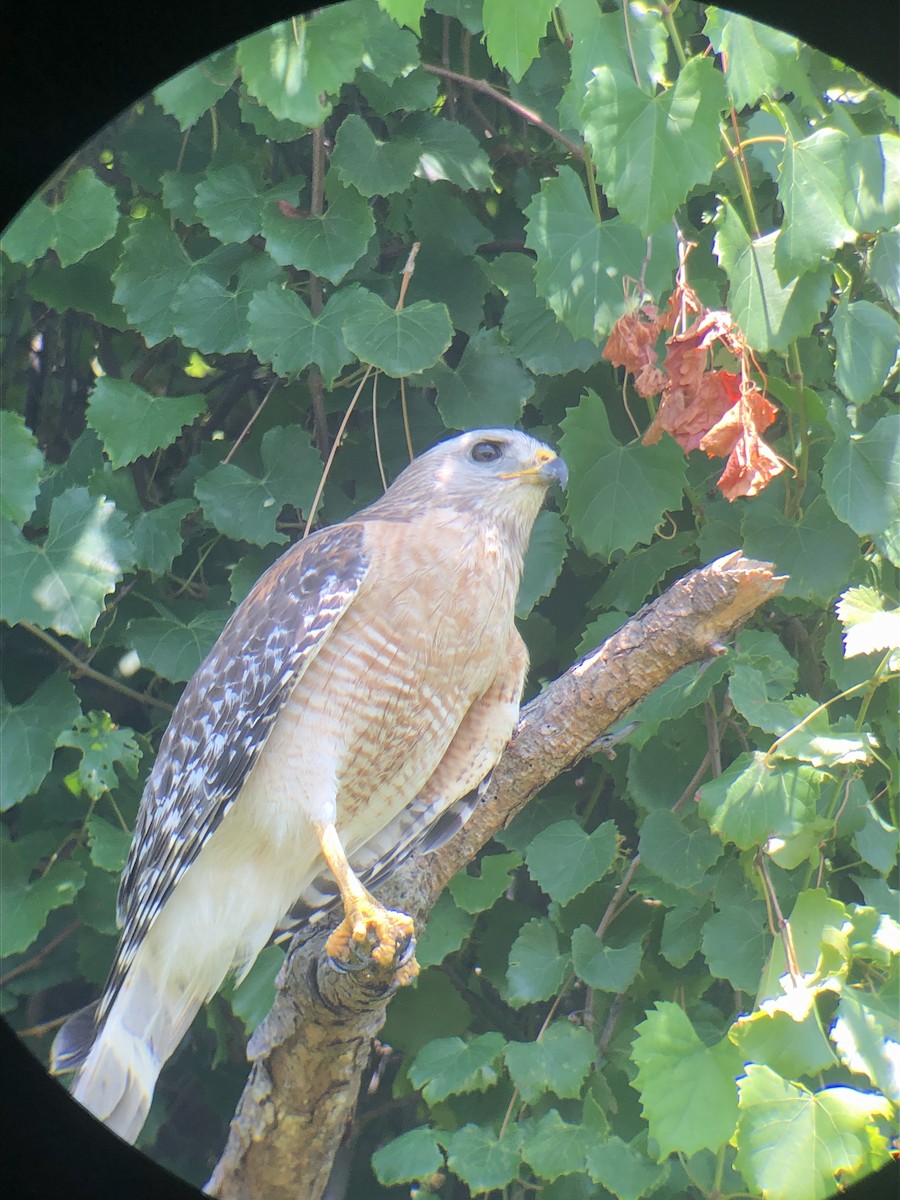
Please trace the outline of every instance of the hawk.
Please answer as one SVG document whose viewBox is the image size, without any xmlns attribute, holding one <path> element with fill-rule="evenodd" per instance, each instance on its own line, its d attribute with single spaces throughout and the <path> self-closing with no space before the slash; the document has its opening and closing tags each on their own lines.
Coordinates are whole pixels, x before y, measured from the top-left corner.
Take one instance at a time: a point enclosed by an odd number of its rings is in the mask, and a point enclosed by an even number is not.
<svg viewBox="0 0 900 1200">
<path fill-rule="evenodd" d="M 381 498 L 352 518 L 294 544 L 266 571 L 236 611 L 177 703 L 144 792 L 118 894 L 117 917 L 122 933 L 103 996 L 64 1024 L 53 1046 L 53 1070 L 77 1069 L 71 1094 L 120 1136 L 133 1142 L 147 1117 L 157 1077 L 197 1014 L 231 970 L 242 977 L 277 930 L 325 911 L 337 890 L 344 917 L 325 944 L 334 964 L 345 969 L 367 956 L 409 980 L 415 973 L 413 921 L 381 906 L 368 890 L 413 852 L 438 845 L 467 815 L 466 798 L 490 772 L 516 726 L 528 652 L 514 625 L 514 608 L 530 533 L 549 485 L 566 483 L 567 469 L 552 449 L 519 430 L 490 428 L 453 437 L 413 460 Z"/>
</svg>

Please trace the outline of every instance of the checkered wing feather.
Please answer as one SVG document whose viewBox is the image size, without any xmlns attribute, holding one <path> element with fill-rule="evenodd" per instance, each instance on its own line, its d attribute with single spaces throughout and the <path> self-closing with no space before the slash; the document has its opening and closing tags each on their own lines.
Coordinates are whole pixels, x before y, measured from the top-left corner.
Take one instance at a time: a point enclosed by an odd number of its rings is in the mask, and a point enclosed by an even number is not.
<svg viewBox="0 0 900 1200">
<path fill-rule="evenodd" d="M 172 891 L 232 805 L 266 741 L 278 712 L 359 590 L 369 568 L 362 524 L 346 523 L 320 532 L 289 550 L 265 573 L 230 619 L 217 643 L 186 687 L 174 711 L 142 798 L 133 841 L 119 888 L 117 916 L 123 935 L 97 1020 L 109 1010 L 139 946 Z"/>
</svg>

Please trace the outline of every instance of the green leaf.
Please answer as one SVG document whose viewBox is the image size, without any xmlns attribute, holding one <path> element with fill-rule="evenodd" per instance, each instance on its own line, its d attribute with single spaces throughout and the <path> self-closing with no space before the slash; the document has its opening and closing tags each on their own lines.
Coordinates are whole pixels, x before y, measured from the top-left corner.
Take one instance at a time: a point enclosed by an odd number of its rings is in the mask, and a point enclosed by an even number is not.
<svg viewBox="0 0 900 1200">
<path fill-rule="evenodd" d="M 273 542 L 283 544 L 288 541 L 287 535 L 274 529 L 282 507 L 263 483 L 232 463 L 222 463 L 200 478 L 195 485 L 194 493 L 202 508 L 206 519 L 221 533 L 238 541 L 247 541 L 260 546 L 265 546 Z"/>
<path fill-rule="evenodd" d="M 353 188 L 340 187 L 333 183 L 326 183 L 328 205 L 324 215 L 310 215 L 299 218 L 287 215 L 280 210 L 274 200 L 268 200 L 263 210 L 262 229 L 268 252 L 278 264 L 312 272 L 338 284 L 363 255 L 375 230 L 375 223 L 371 208 L 366 199 Z"/>
<path fill-rule="evenodd" d="M 568 962 L 567 956 L 560 954 L 557 932 L 551 922 L 543 918 L 534 918 L 524 925 L 510 950 L 507 977 L 509 988 L 508 1004 L 515 1009 L 528 1003 L 546 999 L 557 991 L 562 982 Z"/>
<path fill-rule="evenodd" d="M 314 127 L 321 125 L 331 111 L 333 101 L 343 84 L 350 81 L 364 57 L 368 15 L 360 5 L 347 8 L 321 10 L 312 15 L 277 24 L 238 43 L 236 58 L 248 93 L 269 109 L 276 118 Z"/>
<path fill-rule="evenodd" d="M 566 326 L 559 322 L 545 300 L 537 295 L 533 281 L 510 288 L 502 323 L 502 332 L 511 350 L 527 369 L 539 375 L 559 375 L 574 370 L 585 371 L 599 359 L 600 348 L 595 342 L 586 338 L 575 339 Z"/>
<path fill-rule="evenodd" d="M 723 853 L 722 843 L 701 826 L 693 828 L 669 809 L 661 808 L 648 814 L 641 827 L 639 849 L 643 865 L 664 880 L 686 889 L 695 888 L 705 880 L 709 870 Z"/>
<path fill-rule="evenodd" d="M 842 976 L 846 971 L 849 949 L 847 932 L 851 926 L 846 908 L 840 901 L 831 898 L 821 889 L 807 889 L 798 895 L 789 917 L 793 945 L 797 964 L 802 975 L 820 971 L 832 976 Z M 771 1000 L 773 1005 L 780 1005 L 785 993 L 780 981 L 788 970 L 782 939 L 774 939 L 759 991 L 758 1001 Z M 799 994 L 798 1003 L 803 1000 L 802 989 L 792 989 Z M 786 1002 L 784 1006 L 786 1011 L 796 1011 Z"/>
<path fill-rule="evenodd" d="M 498 1081 L 498 1072 L 494 1067 L 506 1044 L 505 1039 L 498 1032 L 490 1032 L 474 1038 L 467 1043 L 456 1037 L 435 1039 L 423 1047 L 408 1068 L 409 1077 L 414 1087 L 421 1089 L 424 1099 L 431 1105 L 449 1096 L 484 1091 Z"/>
<path fill-rule="evenodd" d="M 364 197 L 383 196 L 406 190 L 413 177 L 423 149 L 416 140 L 394 137 L 387 141 L 379 141 L 362 118 L 352 113 L 344 120 L 337 132 L 330 162 L 345 184 L 355 187 Z"/>
<path fill-rule="evenodd" d="M 428 923 L 422 936 L 418 938 L 416 948 L 416 957 L 421 969 L 440 964 L 450 954 L 458 950 L 471 933 L 474 923 L 472 915 L 457 905 L 449 894 L 442 893 L 428 917 Z"/>
<path fill-rule="evenodd" d="M 73 687 L 65 675 L 59 672 L 50 676 L 26 702 L 16 706 L 11 706 L 0 688 L 0 810 L 6 811 L 37 790 L 51 768 L 58 735 L 71 726 L 80 713 L 80 705 Z"/>
<path fill-rule="evenodd" d="M 0 414 L 0 515 L 20 526 L 26 523 L 34 510 L 44 460 L 35 438 L 19 414 L 4 409 Z"/>
<path fill-rule="evenodd" d="M 754 105 L 764 96 L 788 91 L 795 71 L 799 74 L 798 62 L 800 43 L 791 35 L 738 14 L 710 7 L 706 11 L 705 32 L 717 53 L 724 56 L 726 79 L 730 96 L 736 109 Z"/>
<path fill-rule="evenodd" d="M 835 1020 L 830 1034 L 842 1061 L 850 1070 L 864 1075 L 896 1105 L 900 1104 L 900 1018 L 859 986 L 842 989 Z"/>
<path fill-rule="evenodd" d="M 729 201 L 722 200 L 717 217 L 718 230 L 714 244 L 714 252 L 730 280 L 729 309 L 751 345 L 757 352 L 786 351 L 791 342 L 807 334 L 828 304 L 831 273 L 827 264 L 782 283 L 776 267 L 777 233 L 770 233 L 752 240 Z"/>
<path fill-rule="evenodd" d="M 171 681 L 178 682 L 189 680 L 211 649 L 222 630 L 229 614 L 220 610 L 202 611 L 189 620 L 184 620 L 158 606 L 161 616 L 140 618 L 128 622 L 124 636 L 126 644 L 138 655 L 142 666 Z"/>
<path fill-rule="evenodd" d="M 39 198 L 33 199 L 6 229 L 2 248 L 12 261 L 30 265 L 52 248 L 63 267 L 77 262 L 112 238 L 118 225 L 119 210 L 115 192 L 100 180 L 90 168 L 84 168 L 66 179 L 63 199 L 49 205 Z"/>
<path fill-rule="evenodd" d="M 114 790 L 120 784 L 114 767 L 118 762 L 131 778 L 135 778 L 141 755 L 133 730 L 117 728 L 107 712 L 92 711 L 88 714 L 77 716 L 72 723 L 72 727 L 59 735 L 57 745 L 78 749 L 82 756 L 78 769 L 79 782 L 93 800 L 98 800 L 105 792 Z"/>
<path fill-rule="evenodd" d="M 786 518 L 774 503 L 763 497 L 748 505 L 741 526 L 745 554 L 775 562 L 777 572 L 790 575 L 782 594 L 786 597 L 796 597 L 822 604 L 830 604 L 846 583 L 859 552 L 858 542 L 846 525 L 835 519 L 835 513 L 824 496 L 818 495 L 797 519 Z"/>
<path fill-rule="evenodd" d="M 148 569 L 153 575 L 161 576 L 169 570 L 175 557 L 180 553 L 182 545 L 181 526 L 186 516 L 196 508 L 191 500 L 175 500 L 156 509 L 140 513 L 131 525 L 136 565 Z"/>
<path fill-rule="evenodd" d="M 706 921 L 703 929 L 701 946 L 713 977 L 727 979 L 735 989 L 755 993 L 758 988 L 762 971 L 771 942 L 767 927 L 765 904 L 761 901 L 748 903 L 726 903 Z"/>
<path fill-rule="evenodd" d="M 564 820 L 549 826 L 535 837 L 526 853 L 526 861 L 531 878 L 556 902 L 565 904 L 603 876 L 611 867 L 617 852 L 617 830 L 613 821 L 606 821 L 588 835 L 578 823 L 572 820 Z"/>
<path fill-rule="evenodd" d="M 763 670 L 738 662 L 733 669 L 729 683 L 729 695 L 737 711 L 753 726 L 766 732 L 781 735 L 798 723 L 793 708 L 787 702 L 770 699 L 766 676 Z"/>
<path fill-rule="evenodd" d="M 27 882 L 35 863 L 29 848 L 33 836 L 16 842 L 0 839 L 0 894 L 2 898 L 3 920 L 0 926 L 0 957 L 21 953 L 28 949 L 43 929 L 50 912 L 57 908 L 72 904 L 85 880 L 85 870 L 72 860 L 59 860 L 32 882 Z"/>
<path fill-rule="evenodd" d="M 850 180 L 845 200 L 847 217 L 853 227 L 860 233 L 870 233 L 890 229 L 900 223 L 900 138 L 892 131 L 886 133 L 852 137 L 847 145 L 847 164 Z"/>
<path fill-rule="evenodd" d="M 735 1080 L 742 1066 L 737 1049 L 725 1039 L 709 1049 L 702 1043 L 685 1012 L 675 1003 L 659 1001 L 638 1028 L 631 1055 L 639 1070 L 632 1084 L 640 1094 L 642 1108 L 652 1136 L 658 1144 L 660 1160 L 676 1150 L 689 1155 L 703 1149 L 717 1152 L 733 1135 L 738 1115 L 738 1098 Z"/>
<path fill-rule="evenodd" d="M 229 1000 L 234 1014 L 242 1020 L 249 1036 L 267 1015 L 273 1004 L 276 993 L 275 979 L 284 962 L 285 952 L 281 946 L 269 945 L 261 951 L 246 974 L 230 988 Z"/>
<path fill-rule="evenodd" d="M 484 0 L 483 17 L 485 44 L 492 61 L 503 70 L 507 71 L 516 82 L 520 81 L 533 60 L 537 57 L 539 44 L 546 32 L 555 0 L 539 0 L 527 5 L 509 5 L 506 0 Z"/>
<path fill-rule="evenodd" d="M 427 1127 L 421 1126 L 406 1132 L 375 1151 L 371 1158 L 372 1167 L 377 1179 L 382 1185 L 391 1187 L 404 1183 L 418 1182 L 430 1178 L 443 1166 L 444 1159 L 434 1133 Z"/>
<path fill-rule="evenodd" d="M 900 276 L 895 267 L 900 258 L 900 229 L 891 229 L 880 233 L 876 239 L 869 258 L 869 275 L 896 312 L 900 312 Z"/>
<path fill-rule="evenodd" d="M 292 504 L 304 511 L 309 512 L 321 473 L 321 461 L 306 432 L 297 426 L 270 428 L 262 439 L 261 450 L 264 473 L 259 479 L 231 463 L 221 463 L 197 481 L 194 490 L 208 520 L 222 533 L 237 540 L 245 540 L 260 546 L 288 541 L 287 536 L 275 530 L 275 522 L 285 504 Z"/>
<path fill-rule="evenodd" d="M 379 6 L 392 17 L 397 24 L 407 26 L 418 34 L 420 27 L 420 22 L 426 6 L 426 0 L 378 0 Z"/>
<path fill-rule="evenodd" d="M 599 223 L 592 211 L 580 179 L 570 167 L 560 167 L 556 178 L 544 180 L 540 190 L 526 209 L 526 246 L 536 254 L 535 277 L 536 289 L 574 338 L 602 338 L 608 335 L 615 321 L 630 308 L 624 279 L 634 276 L 636 264 L 642 263 L 647 253 L 646 239 L 639 229 L 618 217 Z M 654 235 L 652 253 L 644 276 L 646 289 L 655 296 L 671 285 L 671 274 L 674 267 L 674 247 L 668 230 Z"/>
<path fill-rule="evenodd" d="M 591 1146 L 587 1156 L 587 1168 L 592 1179 L 599 1183 L 620 1200 L 641 1200 L 652 1193 L 665 1179 L 668 1172 L 666 1166 L 652 1163 L 647 1156 L 614 1135 L 604 1142 Z"/>
<path fill-rule="evenodd" d="M 525 402 L 534 394 L 535 379 L 523 369 L 496 328 L 479 330 L 469 341 L 456 370 L 452 370 L 441 362 L 428 378 L 437 388 L 437 407 L 447 428 L 459 430 L 514 425 L 520 420 Z"/>
<path fill-rule="evenodd" d="M 448 1166 L 474 1193 L 485 1192 L 504 1187 L 517 1175 L 520 1161 L 519 1146 L 520 1138 L 510 1129 L 502 1142 L 490 1131 L 470 1122 L 443 1140 L 448 1153 Z"/>
<path fill-rule="evenodd" d="M 568 551 L 568 544 L 565 526 L 559 514 L 546 510 L 539 513 L 533 528 L 525 558 L 522 578 L 516 603 L 515 614 L 518 619 L 526 618 L 537 602 L 551 592 L 559 576 Z"/>
<path fill-rule="evenodd" d="M 616 994 L 626 993 L 640 970 L 643 951 L 642 941 L 638 940 L 620 948 L 613 948 L 603 943 L 589 925 L 581 925 L 573 931 L 572 940 L 573 965 L 576 975 L 592 988 Z"/>
<path fill-rule="evenodd" d="M 773 1200 L 821 1200 L 833 1194 L 841 1172 L 853 1172 L 862 1165 L 871 1149 L 867 1130 L 878 1116 L 890 1117 L 891 1107 L 883 1096 L 834 1085 L 815 1093 L 786 1081 L 765 1065 L 749 1064 L 745 1078 L 740 1081 L 740 1118 L 736 1136 L 737 1154 L 736 1165 L 748 1184 Z"/>
<path fill-rule="evenodd" d="M 855 404 L 864 404 L 881 390 L 895 364 L 900 338 L 900 328 L 896 319 L 888 312 L 864 299 L 851 303 L 845 301 L 838 305 L 832 317 L 832 323 L 837 349 L 837 359 L 835 379 L 842 392 Z"/>
<path fill-rule="evenodd" d="M 883 538 L 886 551 L 895 565 L 900 564 L 900 416 L 891 414 L 882 418 L 866 434 L 852 434 L 840 427 L 834 442 L 825 456 L 823 478 L 825 492 L 836 515 L 859 535 Z"/>
<path fill-rule="evenodd" d="M 716 834 L 744 850 L 764 845 L 771 836 L 786 838 L 799 832 L 815 815 L 816 802 L 821 788 L 821 775 L 810 767 L 796 763 L 767 762 L 765 753 L 741 754 L 721 776 L 704 784 L 700 790 L 699 812 Z"/>
<path fill-rule="evenodd" d="M 260 255 L 249 260 L 239 268 L 236 286 L 232 291 L 210 275 L 197 271 L 179 285 L 173 307 L 175 316 L 174 331 L 186 345 L 195 347 L 204 354 L 241 352 L 250 348 L 250 334 L 247 318 L 250 303 L 257 290 L 282 277 L 282 270 L 266 255 Z"/>
<path fill-rule="evenodd" d="M 795 1020 L 788 1012 L 763 1010 L 739 1017 L 729 1031 L 729 1037 L 737 1046 L 746 1062 L 762 1063 L 786 1078 L 796 1078 L 803 1075 L 812 1076 L 835 1065 L 835 1056 L 825 1036 L 816 1009 L 812 1008 L 801 1020 Z"/>
<path fill-rule="evenodd" d="M 842 245 L 857 238 L 856 231 L 846 219 L 844 201 L 849 188 L 845 157 L 846 135 L 835 128 L 816 129 L 809 137 L 797 141 L 788 133 L 780 172 L 779 197 L 784 208 L 783 226 L 775 245 L 775 265 L 781 280 L 789 280 L 812 268 Z"/>
<path fill-rule="evenodd" d="M 685 902 L 667 911 L 664 918 L 660 944 L 660 951 L 664 958 L 675 967 L 683 968 L 700 949 L 702 929 L 709 915 L 709 907 L 703 900 L 687 897 Z"/>
<path fill-rule="evenodd" d="M 129 234 L 124 240 L 122 257 L 113 274 L 115 285 L 113 298 L 124 310 L 129 322 L 138 329 L 150 348 L 172 335 L 175 298 L 180 286 L 190 275 L 192 266 L 175 233 L 161 217 L 152 214 L 131 222 Z"/>
<path fill-rule="evenodd" d="M 846 658 L 893 649 L 900 649 L 900 608 L 886 609 L 886 597 L 873 588 L 864 586 L 851 587 L 842 594 L 836 606 L 836 613 L 844 629 L 844 654 Z"/>
<path fill-rule="evenodd" d="M 209 171 L 197 184 L 195 190 L 195 207 L 197 215 L 212 235 L 222 242 L 242 243 L 260 231 L 263 198 L 259 181 L 243 164 L 236 164 Z"/>
<path fill-rule="evenodd" d="M 318 317 L 314 317 L 299 295 L 273 282 L 264 290 L 256 293 L 250 302 L 248 311 L 250 348 L 260 361 L 270 363 L 280 376 L 296 375 L 312 363 L 319 365 L 326 383 L 329 387 L 343 368 L 353 361 L 353 355 L 346 346 L 343 335 L 343 322 L 352 310 L 360 291 L 355 287 L 341 290 L 331 296 Z"/>
<path fill-rule="evenodd" d="M 556 1109 L 549 1109 L 529 1133 L 523 1144 L 522 1156 L 540 1178 L 550 1181 L 585 1170 L 586 1155 L 594 1139 L 593 1132 L 583 1125 L 573 1124 L 563 1121 Z"/>
<path fill-rule="evenodd" d="M 103 611 L 105 598 L 132 566 L 134 553 L 124 516 L 103 496 L 92 497 L 84 487 L 74 487 L 55 497 L 51 505 L 47 538 L 42 546 L 26 540 L 19 530 L 7 522 L 0 551 L 4 584 L 1 615 L 11 625 L 25 620 L 85 640 Z"/>
<path fill-rule="evenodd" d="M 416 174 L 432 183 L 445 179 L 464 191 L 490 189 L 493 185 L 493 178 L 488 158 L 483 147 L 465 125 L 427 113 L 419 113 L 408 116 L 400 127 L 400 136 L 417 140 L 422 148 Z"/>
<path fill-rule="evenodd" d="M 473 914 L 488 910 L 510 887 L 510 874 L 522 861 L 522 856 L 516 852 L 504 854 L 486 856 L 480 859 L 480 875 L 474 876 L 463 870 L 450 880 L 449 891 L 457 906 L 466 913 Z"/>
<path fill-rule="evenodd" d="M 132 838 L 131 833 L 112 824 L 96 813 L 92 813 L 85 824 L 90 850 L 91 861 L 97 868 L 119 875 L 125 864 Z"/>
<path fill-rule="evenodd" d="M 71 310 L 85 313 L 113 329 L 124 332 L 128 325 L 126 317 L 120 306 L 113 301 L 112 272 L 119 263 L 122 247 L 114 237 L 70 267 L 62 268 L 48 258 L 44 259 L 35 268 L 29 285 L 32 296 L 60 312 Z"/>
<path fill-rule="evenodd" d="M 712 61 L 699 55 L 685 63 L 673 88 L 652 95 L 635 83 L 633 72 L 612 69 L 605 65 L 596 66 L 581 110 L 585 137 L 592 147 L 599 181 L 621 216 L 648 236 L 670 219 L 695 185 L 708 182 L 721 152 L 719 121 L 727 100 L 723 77 Z"/>
<path fill-rule="evenodd" d="M 163 110 L 177 120 L 181 130 L 185 131 L 196 123 L 231 88 L 235 72 L 234 53 L 230 48 L 213 54 L 178 74 L 156 89 L 152 95 Z"/>
<path fill-rule="evenodd" d="M 570 470 L 566 510 L 573 531 L 589 553 L 607 559 L 618 549 L 628 552 L 639 542 L 650 542 L 665 510 L 681 508 L 685 478 L 685 460 L 675 441 L 667 439 L 654 446 L 623 445 L 612 435 L 604 403 L 596 393 L 589 390 L 576 408 L 570 409 L 561 424 L 563 431 L 559 449 Z M 641 479 L 640 489 L 634 486 L 634 479 Z"/>
<path fill-rule="evenodd" d="M 726 674 L 728 665 L 726 660 L 721 658 L 683 667 L 654 690 L 649 697 L 642 701 L 629 713 L 628 722 L 638 721 L 638 729 L 628 735 L 630 743 L 639 748 L 647 744 L 663 722 L 676 719 L 702 704 L 708 699 L 715 686 Z"/>
<path fill-rule="evenodd" d="M 534 1104 L 547 1091 L 561 1098 L 576 1098 L 580 1096 L 582 1086 L 593 1064 L 595 1051 L 592 1034 L 585 1028 L 561 1019 L 550 1025 L 540 1041 L 507 1043 L 504 1053 L 510 1076 L 526 1104 Z"/>
<path fill-rule="evenodd" d="M 865 806 L 865 824 L 853 833 L 853 843 L 863 861 L 867 862 L 883 875 L 889 875 L 897 861 L 898 830 L 883 820 L 870 801 Z"/>
<path fill-rule="evenodd" d="M 186 426 L 193 423 L 205 410 L 205 401 L 202 395 L 173 396 L 155 396 L 129 381 L 105 376 L 97 380 L 88 402 L 88 424 L 98 433 L 114 470 L 172 444 Z"/>
<path fill-rule="evenodd" d="M 363 361 L 379 368 L 392 377 L 400 377 L 415 374 L 434 364 L 449 346 L 453 332 L 447 309 L 443 304 L 421 301 L 399 311 L 390 307 L 379 297 L 369 291 L 360 291 L 344 323 L 344 338 L 349 349 Z"/>
<path fill-rule="evenodd" d="M 561 128 L 579 129 L 581 125 L 581 107 L 595 67 L 602 65 L 620 73 L 636 72 L 641 86 L 654 88 L 664 80 L 669 44 L 665 26 L 658 10 L 636 3 L 629 3 L 627 27 L 621 10 L 599 13 L 594 0 L 562 0 L 560 7 L 565 16 L 573 42 L 569 55 L 571 62 L 570 81 L 564 90 L 560 110 Z"/>
<path fill-rule="evenodd" d="M 678 534 L 671 538 L 661 539 L 644 549 L 631 553 L 616 565 L 593 599 L 592 606 L 615 609 L 624 612 L 634 612 L 670 569 L 676 566 L 686 566 L 691 540 L 689 535 Z"/>
</svg>

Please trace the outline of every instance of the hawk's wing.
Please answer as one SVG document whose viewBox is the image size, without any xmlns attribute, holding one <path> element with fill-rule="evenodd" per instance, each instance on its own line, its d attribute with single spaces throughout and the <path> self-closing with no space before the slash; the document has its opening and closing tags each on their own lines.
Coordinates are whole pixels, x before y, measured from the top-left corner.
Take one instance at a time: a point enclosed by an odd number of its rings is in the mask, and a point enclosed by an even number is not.
<svg viewBox="0 0 900 1200">
<path fill-rule="evenodd" d="M 264 574 L 228 622 L 215 646 L 187 685 L 175 709 L 144 792 L 129 855 L 119 888 L 117 916 L 123 935 L 102 1004 L 107 1011 L 142 940 L 176 884 L 227 813 L 264 746 L 278 712 L 357 593 L 369 569 L 362 524 L 351 522 L 321 531 L 290 549 Z"/>
</svg>

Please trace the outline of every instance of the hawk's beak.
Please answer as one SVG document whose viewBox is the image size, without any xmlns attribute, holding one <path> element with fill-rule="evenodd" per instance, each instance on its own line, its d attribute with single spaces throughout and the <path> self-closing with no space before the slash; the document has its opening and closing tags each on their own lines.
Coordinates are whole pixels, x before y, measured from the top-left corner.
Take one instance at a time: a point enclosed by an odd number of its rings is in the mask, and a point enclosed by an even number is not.
<svg viewBox="0 0 900 1200">
<path fill-rule="evenodd" d="M 562 459 L 548 448 L 541 448 L 534 456 L 533 465 L 516 472 L 501 474 L 500 478 L 504 479 L 523 478 L 533 477 L 536 481 L 549 485 L 555 483 L 565 490 L 568 480 L 568 470 Z"/>
</svg>

